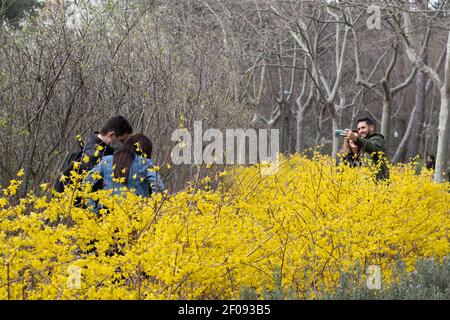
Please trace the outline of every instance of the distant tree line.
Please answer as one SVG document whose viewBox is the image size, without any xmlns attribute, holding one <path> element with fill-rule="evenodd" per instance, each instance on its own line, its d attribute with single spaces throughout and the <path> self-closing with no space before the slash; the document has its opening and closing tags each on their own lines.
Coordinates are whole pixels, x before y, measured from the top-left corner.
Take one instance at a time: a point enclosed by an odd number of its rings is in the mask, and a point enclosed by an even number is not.
<svg viewBox="0 0 450 320">
<path fill-rule="evenodd" d="M 53 6 L 22 23 L 21 29 L 4 22 L 0 30 L 0 177 L 0 185 L 5 185 L 21 167 L 26 170 L 25 191 L 55 178 L 56 170 L 74 143 L 76 133 L 84 136 L 113 114 L 124 114 L 137 130 L 153 137 L 156 163 L 167 164 L 175 142 L 171 141 L 171 133 L 180 126 L 192 130 L 194 121 L 203 120 L 203 129 L 251 128 L 280 129 L 280 150 L 286 154 L 306 152 L 312 147 L 335 157 L 343 140 L 333 135 L 334 129 L 354 128 L 357 118 L 371 116 L 387 141 L 388 159 L 393 162 L 407 162 L 418 157 L 425 160 L 427 153 L 436 155 L 435 181 L 441 181 L 448 166 L 450 114 L 450 0 L 430 1 L 353 0 L 349 1 L 307 0 L 292 1 L 272 0 L 222 1 L 216 0 L 77 0 L 75 4 L 68 1 Z M 187 181 L 198 178 L 208 171 L 204 166 L 171 166 L 163 180 L 176 189 L 182 188 Z M 28 10 L 35 11 L 37 1 L 0 1 L 4 18 L 10 9 L 23 14 L 18 4 L 28 3 Z"/>
</svg>

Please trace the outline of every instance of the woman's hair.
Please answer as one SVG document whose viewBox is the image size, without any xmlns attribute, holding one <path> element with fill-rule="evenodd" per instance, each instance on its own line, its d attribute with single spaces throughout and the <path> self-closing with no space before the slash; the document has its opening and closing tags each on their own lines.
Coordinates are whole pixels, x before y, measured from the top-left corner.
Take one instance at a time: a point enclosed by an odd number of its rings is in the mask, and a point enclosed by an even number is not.
<svg viewBox="0 0 450 320">
<path fill-rule="evenodd" d="M 348 141 L 345 141 L 340 151 L 340 153 L 344 153 L 346 154 L 352 152 L 350 145 L 350 140 L 346 140 Z M 352 130 L 352 131 L 358 135 L 358 131 L 356 130 Z"/>
<path fill-rule="evenodd" d="M 118 179 L 121 178 L 125 178 L 125 184 L 127 183 L 130 170 L 132 164 L 137 154 L 138 155 L 144 157 L 149 158 L 151 157 L 152 149 L 152 143 L 149 138 L 142 134 L 132 134 L 128 138 L 122 146 L 113 156 L 114 174 L 114 178 Z"/>
</svg>

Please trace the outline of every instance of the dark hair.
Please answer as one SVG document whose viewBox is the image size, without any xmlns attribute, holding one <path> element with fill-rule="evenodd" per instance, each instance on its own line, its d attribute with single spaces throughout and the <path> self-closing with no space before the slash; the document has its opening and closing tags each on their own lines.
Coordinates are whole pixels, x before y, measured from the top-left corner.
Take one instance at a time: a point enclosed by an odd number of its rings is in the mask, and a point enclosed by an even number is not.
<svg viewBox="0 0 450 320">
<path fill-rule="evenodd" d="M 435 156 L 432 154 L 428 154 L 428 157 L 433 161 L 435 161 Z"/>
<path fill-rule="evenodd" d="M 137 155 L 148 158 L 150 158 L 152 153 L 152 143 L 149 138 L 142 134 L 134 134 L 128 137 L 128 138 L 122 146 L 113 156 L 113 164 L 115 165 L 114 172 L 114 177 L 117 179 L 121 178 L 125 178 L 125 183 L 127 183 L 131 166 L 136 156 Z"/>
<path fill-rule="evenodd" d="M 364 122 L 366 122 L 369 126 L 372 125 L 374 126 L 375 125 L 371 118 L 367 117 L 363 118 L 359 119 L 358 118 L 357 123 Z"/>
<path fill-rule="evenodd" d="M 368 124 L 370 126 L 375 126 L 375 123 L 368 117 L 363 118 L 359 119 L 355 122 L 357 123 L 364 122 Z"/>
<path fill-rule="evenodd" d="M 132 132 L 132 128 L 128 121 L 122 116 L 114 116 L 107 121 L 103 127 L 100 132 L 102 135 L 106 135 L 109 132 L 114 131 L 117 137 L 118 136 L 122 136 L 125 134 L 131 134 Z"/>
</svg>

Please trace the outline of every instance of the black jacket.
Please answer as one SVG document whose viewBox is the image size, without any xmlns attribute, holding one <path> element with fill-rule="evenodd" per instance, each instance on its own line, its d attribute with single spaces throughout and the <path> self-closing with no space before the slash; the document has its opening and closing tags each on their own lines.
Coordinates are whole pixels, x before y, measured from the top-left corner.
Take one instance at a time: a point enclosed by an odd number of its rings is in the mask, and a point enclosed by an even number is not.
<svg viewBox="0 0 450 320">
<path fill-rule="evenodd" d="M 102 157 L 109 155 L 114 155 L 114 149 L 108 145 L 103 142 L 98 136 L 98 132 L 95 132 L 89 136 L 86 140 L 84 146 L 82 158 L 81 163 L 81 170 L 89 171 L 100 161 Z M 87 162 L 84 160 L 86 156 L 89 158 Z"/>
<path fill-rule="evenodd" d="M 353 152 L 349 152 L 349 153 L 342 155 L 340 160 L 344 163 L 349 165 L 352 169 L 353 168 L 361 166 L 361 162 L 359 158 L 359 154 L 354 154 Z"/>
<path fill-rule="evenodd" d="M 377 180 L 389 179 L 389 172 L 388 168 L 386 164 L 386 150 L 384 136 L 378 133 L 371 133 L 364 138 L 360 137 L 357 138 L 356 143 L 360 151 L 369 155 L 375 165 L 380 165 L 380 169 L 375 176 Z"/>
<path fill-rule="evenodd" d="M 113 154 L 114 152 L 113 148 L 105 144 L 102 140 L 98 138 L 98 132 L 94 132 L 87 138 L 85 142 L 79 142 L 76 147 L 68 156 L 65 160 L 62 167 L 57 176 L 54 188 L 58 192 L 64 192 L 65 186 L 71 183 L 71 179 L 60 180 L 63 175 L 68 178 L 72 170 L 74 170 L 74 162 L 81 162 L 77 172 L 81 174 L 83 170 L 90 171 L 99 161 L 102 157 Z M 101 188 L 100 181 L 98 185 L 93 187 L 94 191 Z M 96 151 L 99 146 L 101 150 Z"/>
</svg>

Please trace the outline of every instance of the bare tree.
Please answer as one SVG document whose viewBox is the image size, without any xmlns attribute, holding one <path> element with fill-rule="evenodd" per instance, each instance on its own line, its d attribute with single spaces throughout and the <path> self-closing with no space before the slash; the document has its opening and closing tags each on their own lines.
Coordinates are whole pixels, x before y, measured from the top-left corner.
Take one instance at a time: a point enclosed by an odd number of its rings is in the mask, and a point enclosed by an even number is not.
<svg viewBox="0 0 450 320">
<path fill-rule="evenodd" d="M 402 83 L 392 88 L 390 84 L 390 79 L 398 58 L 398 41 L 397 37 L 394 38 L 394 42 L 392 46 L 392 56 L 382 78 L 376 82 L 371 82 L 371 79 L 382 61 L 387 54 L 387 51 L 382 55 L 369 74 L 368 79 L 362 79 L 361 67 L 359 49 L 359 41 L 355 30 L 353 27 L 354 48 L 355 52 L 356 72 L 356 83 L 365 87 L 373 91 L 382 101 L 382 110 L 381 133 L 385 138 L 386 144 L 388 143 L 390 132 L 390 125 L 392 113 L 392 100 L 395 95 L 410 85 L 416 74 L 417 68 L 414 66 L 408 78 Z"/>
<path fill-rule="evenodd" d="M 333 131 L 339 128 L 340 119 L 339 115 L 339 111 L 344 108 L 345 100 L 341 92 L 341 86 L 347 47 L 347 40 L 351 27 L 344 23 L 345 17 L 345 13 L 341 10 L 334 11 L 335 9 L 325 5 L 324 9 L 333 18 L 322 25 L 307 24 L 302 17 L 298 17 L 296 25 L 298 29 L 289 31 L 309 60 L 310 74 L 320 96 L 320 101 L 326 108 L 331 118 L 332 126 Z M 326 29 L 332 22 L 335 26 L 335 58 L 334 62 L 335 70 L 335 76 L 333 80 L 328 80 L 324 75 L 319 63 L 318 44 L 322 31 Z M 332 150 L 332 157 L 335 158 L 337 154 L 339 141 L 337 137 L 333 135 Z M 320 19 L 320 16 L 315 19 Z"/>
<path fill-rule="evenodd" d="M 416 47 L 409 37 L 412 31 L 412 27 L 410 13 L 404 10 L 403 15 L 405 32 L 403 34 L 407 48 L 408 57 L 412 62 L 416 64 L 418 68 L 429 76 L 432 80 L 434 84 L 439 90 L 441 103 L 440 107 L 438 133 L 438 143 L 435 174 L 434 178 L 437 183 L 442 181 L 447 161 L 449 128 L 449 111 L 450 85 L 450 32 L 449 30 L 446 46 L 446 52 L 444 76 L 442 77 L 421 59 Z"/>
</svg>

